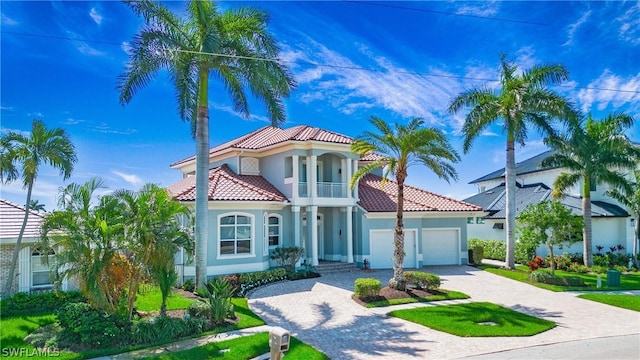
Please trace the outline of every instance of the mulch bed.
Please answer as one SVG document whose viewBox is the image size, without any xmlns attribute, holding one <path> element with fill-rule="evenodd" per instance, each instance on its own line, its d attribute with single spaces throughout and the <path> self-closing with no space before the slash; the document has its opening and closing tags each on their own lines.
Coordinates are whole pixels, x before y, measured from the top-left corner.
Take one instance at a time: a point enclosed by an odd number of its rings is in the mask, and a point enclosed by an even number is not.
<svg viewBox="0 0 640 360">
<path fill-rule="evenodd" d="M 406 298 L 424 298 L 430 296 L 440 294 L 437 291 L 429 292 L 425 290 L 421 290 L 413 288 L 409 288 L 405 291 L 397 290 L 386 286 L 381 289 L 378 296 L 368 297 L 362 299 L 352 294 L 352 299 L 359 304 L 364 306 L 370 302 L 386 300 Z"/>
</svg>

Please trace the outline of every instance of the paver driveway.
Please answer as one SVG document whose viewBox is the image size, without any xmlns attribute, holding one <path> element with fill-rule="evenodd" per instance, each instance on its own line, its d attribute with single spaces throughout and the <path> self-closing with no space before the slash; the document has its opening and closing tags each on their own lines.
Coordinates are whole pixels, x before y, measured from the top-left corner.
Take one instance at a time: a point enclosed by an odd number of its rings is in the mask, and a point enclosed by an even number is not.
<svg viewBox="0 0 640 360">
<path fill-rule="evenodd" d="M 354 280 L 359 277 L 377 277 L 385 284 L 393 273 L 389 269 L 370 273 L 358 272 L 325 275 L 320 278 L 281 283 L 259 289 L 250 296 L 249 302 L 251 309 L 264 318 L 268 325 L 280 326 L 291 331 L 293 335 L 323 351 L 333 359 L 406 359 L 417 358 L 452 359 L 510 349 L 568 341 L 640 333 L 640 313 L 578 298 L 569 293 L 556 293 L 511 280 L 468 266 L 442 266 L 423 269 L 441 275 L 443 288 L 463 292 L 471 296 L 471 301 L 487 301 L 556 322 L 558 327 L 531 337 L 463 338 L 437 331 L 399 319 L 385 316 L 392 308 L 366 309 L 351 300 Z M 422 304 L 409 304 L 401 307 L 434 306 Z"/>
</svg>

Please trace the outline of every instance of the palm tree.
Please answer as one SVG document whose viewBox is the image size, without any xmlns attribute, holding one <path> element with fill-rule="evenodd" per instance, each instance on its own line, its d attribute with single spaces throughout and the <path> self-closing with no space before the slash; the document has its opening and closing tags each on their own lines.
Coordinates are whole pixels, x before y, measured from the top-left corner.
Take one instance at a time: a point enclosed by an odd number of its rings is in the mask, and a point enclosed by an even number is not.
<svg viewBox="0 0 640 360">
<path fill-rule="evenodd" d="M 145 19 L 145 26 L 134 38 L 131 44 L 130 62 L 119 79 L 120 103 L 125 104 L 130 102 L 135 93 L 148 84 L 161 69 L 167 70 L 175 87 L 179 113 L 182 120 L 191 122 L 196 142 L 196 199 L 195 203 L 196 279 L 198 286 L 203 286 L 206 280 L 207 236 L 208 232 L 207 215 L 208 210 L 209 128 L 208 88 L 210 75 L 220 81 L 226 88 L 235 109 L 245 116 L 249 117 L 249 106 L 246 94 L 248 89 L 257 98 L 265 103 L 274 126 L 285 123 L 284 99 L 296 85 L 288 69 L 278 61 L 279 50 L 273 37 L 267 30 L 267 14 L 252 8 L 243 8 L 220 12 L 212 1 L 191 1 L 187 7 L 186 18 L 178 17 L 159 3 L 146 0 L 127 2 L 134 12 Z"/>
<path fill-rule="evenodd" d="M 633 262 L 635 267 L 638 267 L 638 262 L 637 258 L 638 252 L 638 243 L 640 240 L 640 170 L 636 169 L 633 172 L 634 183 L 630 184 L 631 192 L 623 187 L 619 189 L 612 189 L 607 192 L 607 195 L 616 200 L 627 208 L 631 212 L 635 219 L 634 240 L 632 250 Z"/>
<path fill-rule="evenodd" d="M 514 144 L 517 142 L 524 146 L 527 136 L 528 128 L 532 126 L 544 134 L 553 134 L 554 130 L 550 123 L 553 118 L 571 119 L 576 115 L 567 101 L 545 87 L 558 82 L 568 79 L 568 73 L 564 66 L 560 65 L 537 66 L 520 73 L 516 64 L 508 62 L 506 54 L 500 54 L 500 89 L 494 89 L 486 87 L 467 89 L 453 99 L 448 108 L 449 113 L 455 114 L 465 107 L 472 107 L 466 116 L 462 131 L 465 137 L 463 147 L 465 154 L 469 151 L 474 140 L 481 135 L 486 128 L 500 122 L 506 137 L 506 165 L 505 169 L 507 206 L 506 211 L 506 246 L 506 267 L 513 270 L 515 264 L 514 257 L 514 238 L 516 207 L 515 198 L 516 184 Z"/>
<path fill-rule="evenodd" d="M 128 274 L 116 274 L 110 270 L 129 271 L 126 262 L 118 253 L 122 237 L 122 227 L 118 212 L 118 202 L 112 196 L 104 196 L 95 204 L 96 192 L 104 186 L 103 180 L 97 178 L 93 178 L 82 184 L 73 183 L 60 189 L 58 203 L 59 210 L 55 210 L 46 217 L 42 226 L 41 246 L 45 249 L 56 249 L 54 272 L 58 274 L 58 281 L 65 278 L 78 280 L 80 289 L 94 307 L 112 313 L 116 311 L 118 301 L 124 290 L 123 284 Z"/>
<path fill-rule="evenodd" d="M 30 203 L 29 208 L 37 213 L 44 212 L 46 212 L 45 205 L 40 203 L 37 199 L 32 199 Z"/>
<path fill-rule="evenodd" d="M 592 187 L 599 183 L 606 183 L 615 188 L 620 188 L 627 193 L 633 192 L 620 169 L 634 169 L 640 156 L 640 151 L 638 147 L 633 145 L 623 133 L 633 125 L 634 120 L 631 116 L 621 113 L 609 114 L 603 121 L 594 121 L 590 115 L 583 121 L 577 122 L 570 127 L 567 134 L 548 138 L 547 143 L 554 151 L 552 155 L 543 161 L 542 165 L 546 167 L 561 167 L 567 169 L 554 181 L 553 197 L 561 197 L 567 190 L 581 182 L 582 207 L 584 223 L 583 236 L 583 251 L 584 265 L 593 266 L 592 247 L 592 228 L 591 195 Z"/>
<path fill-rule="evenodd" d="M 127 297 L 127 304 L 130 318 L 143 275 L 149 270 L 161 287 L 164 306 L 171 289 L 171 270 L 175 271 L 173 264 L 175 254 L 182 246 L 189 254 L 192 249 L 190 234 L 180 227 L 179 216 L 189 217 L 190 213 L 186 207 L 173 199 L 166 190 L 153 184 L 146 184 L 139 193 L 125 190 L 118 191 L 114 195 L 120 202 L 122 219 L 124 226 L 124 234 L 122 246 L 132 270 Z"/>
<path fill-rule="evenodd" d="M 16 164 L 22 169 L 21 176 L 24 188 L 27 188 L 27 196 L 25 204 L 25 213 L 22 224 L 12 257 L 11 263 L 4 290 L 4 294 L 10 294 L 12 290 L 15 270 L 24 232 L 30 212 L 31 199 L 33 187 L 38 175 L 41 166 L 45 164 L 59 170 L 61 176 L 66 179 L 70 176 L 77 159 L 74 146 L 65 131 L 60 128 L 47 129 L 44 123 L 34 119 L 30 136 L 10 131 L 2 137 L 1 143 L 4 150 L 0 151 L 2 162 L 2 182 L 16 180 L 18 176 Z"/>
<path fill-rule="evenodd" d="M 408 174 L 407 170 L 410 165 L 419 164 L 426 166 L 440 178 L 448 182 L 452 179 L 457 181 L 457 173 L 451 163 L 459 161 L 459 155 L 451 146 L 442 132 L 435 128 L 425 128 L 423 120 L 419 118 L 412 118 L 406 126 L 397 124 L 392 128 L 382 119 L 372 115 L 370 122 L 378 132 L 365 132 L 354 140 L 352 144 L 352 151 L 361 155 L 372 153 L 382 155 L 379 159 L 359 169 L 353 176 L 350 182 L 352 188 L 356 186 L 358 180 L 375 169 L 385 167 L 383 182 L 392 174 L 397 182 L 397 195 L 396 222 L 394 236 L 394 272 L 393 277 L 389 282 L 389 287 L 404 290 L 405 286 L 403 275 L 404 245 L 403 219 L 404 203 L 404 184 Z"/>
</svg>

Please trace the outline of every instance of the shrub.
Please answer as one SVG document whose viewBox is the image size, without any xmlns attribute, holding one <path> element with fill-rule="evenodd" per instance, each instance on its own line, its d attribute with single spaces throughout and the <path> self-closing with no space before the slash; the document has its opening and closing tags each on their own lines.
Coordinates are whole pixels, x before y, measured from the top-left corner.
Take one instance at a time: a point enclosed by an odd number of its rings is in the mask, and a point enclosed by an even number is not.
<svg viewBox="0 0 640 360">
<path fill-rule="evenodd" d="M 589 268 L 585 265 L 581 264 L 577 262 L 575 262 L 571 264 L 567 270 L 567 271 L 571 272 L 580 273 L 587 273 L 589 272 Z"/>
<path fill-rule="evenodd" d="M 439 288 L 440 284 L 440 279 L 438 275 L 430 273 L 415 271 L 405 271 L 403 275 L 407 284 L 413 285 L 415 288 L 420 289 L 426 288 L 428 290 L 433 290 Z"/>
<path fill-rule="evenodd" d="M 557 270 L 567 270 L 571 264 L 572 263 L 571 258 L 568 253 L 564 253 L 564 254 L 558 256 L 554 256 L 555 264 Z M 550 263 L 550 255 L 546 258 L 547 263 Z"/>
<path fill-rule="evenodd" d="M 270 259 L 276 261 L 278 265 L 282 266 L 290 273 L 294 272 L 296 263 L 304 253 L 304 248 L 295 246 L 291 247 L 285 247 L 281 246 L 275 248 L 270 256 Z"/>
<path fill-rule="evenodd" d="M 282 268 L 278 268 L 259 272 L 246 273 L 242 273 L 238 275 L 239 279 L 240 287 L 238 294 L 241 296 L 245 296 L 247 292 L 255 288 L 272 283 L 285 280 L 288 278 L 287 271 Z"/>
<path fill-rule="evenodd" d="M 560 276 L 562 277 L 552 275 L 549 271 L 543 270 L 537 270 L 530 273 L 530 280 L 534 282 L 547 284 L 551 285 L 566 286 L 570 286 L 574 287 L 585 286 L 584 281 L 582 278 L 575 276 Z"/>
<path fill-rule="evenodd" d="M 185 280 L 182 286 L 182 289 L 189 292 L 194 292 L 195 288 L 195 281 L 192 279 L 188 279 L 186 280 Z"/>
<path fill-rule="evenodd" d="M 545 267 L 545 261 L 542 257 L 538 256 L 535 256 L 528 264 L 530 271 L 534 271 L 542 267 Z"/>
<path fill-rule="evenodd" d="M 80 344 L 94 348 L 101 348 L 110 347 L 122 340 L 124 324 L 120 323 L 115 315 L 109 315 L 101 311 L 94 308 L 89 303 L 69 303 L 61 308 L 58 312 L 58 318 L 62 331 L 61 335 L 64 340 L 71 343 Z"/>
<path fill-rule="evenodd" d="M 594 255 L 593 257 L 593 261 L 594 267 L 597 266 L 604 267 L 608 267 L 610 262 L 610 254 L 605 254 L 607 255 Z"/>
<path fill-rule="evenodd" d="M 483 247 L 484 258 L 505 261 L 506 257 L 506 244 L 504 241 L 492 240 L 484 240 L 473 238 L 468 241 L 468 246 L 472 248 L 479 246 Z"/>
<path fill-rule="evenodd" d="M 202 301 L 195 301 L 191 303 L 187 309 L 187 313 L 192 317 L 207 318 L 207 320 L 210 316 L 210 308 L 206 302 Z"/>
<path fill-rule="evenodd" d="M 188 336 L 198 335 L 205 331 L 205 321 L 200 318 L 193 318 L 185 319 L 166 317 L 160 317 L 158 318 L 142 319 L 133 326 L 131 337 L 134 344 L 147 344 L 161 342 L 165 343 L 177 339 Z"/>
<path fill-rule="evenodd" d="M 355 289 L 354 293 L 357 297 L 362 298 L 373 297 L 378 295 L 381 288 L 381 283 L 378 279 L 372 278 L 359 278 L 355 280 Z"/>
<path fill-rule="evenodd" d="M 484 257 L 484 251 L 483 247 L 479 245 L 476 245 L 471 248 L 472 250 L 473 260 L 474 264 L 481 264 Z"/>
<path fill-rule="evenodd" d="M 620 265 L 616 265 L 612 268 L 615 270 L 622 272 L 626 272 L 628 271 L 628 267 L 626 266 Z"/>
<path fill-rule="evenodd" d="M 514 254 L 515 262 L 519 264 L 528 264 L 529 261 L 534 258 L 536 254 L 537 244 L 520 240 L 515 243 Z"/>
<path fill-rule="evenodd" d="M 233 316 L 233 306 L 231 302 L 231 298 L 233 295 L 234 290 L 230 283 L 225 279 L 217 277 L 207 282 L 205 290 L 207 294 L 207 303 L 209 306 L 209 317 L 212 322 L 217 324 L 221 323 L 231 316 Z"/>
<path fill-rule="evenodd" d="M 606 273 L 608 267 L 599 265 L 594 265 L 591 269 L 591 271 L 598 274 L 602 274 Z"/>
<path fill-rule="evenodd" d="M 56 292 L 49 292 L 30 294 L 23 292 L 17 293 L 12 297 L 2 300 L 2 304 L 0 309 L 3 316 L 24 312 L 35 313 L 56 311 L 68 303 L 85 302 L 86 300 L 79 291 L 74 291 L 66 292 L 58 291 Z"/>
</svg>

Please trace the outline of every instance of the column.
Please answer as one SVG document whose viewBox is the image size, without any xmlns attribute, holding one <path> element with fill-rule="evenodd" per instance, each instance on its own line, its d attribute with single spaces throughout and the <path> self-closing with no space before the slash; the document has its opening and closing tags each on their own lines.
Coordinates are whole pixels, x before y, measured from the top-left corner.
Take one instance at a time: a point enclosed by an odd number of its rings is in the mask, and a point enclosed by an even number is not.
<svg viewBox="0 0 640 360">
<path fill-rule="evenodd" d="M 310 185 L 310 191 L 309 196 L 313 198 L 317 197 L 317 156 L 315 155 L 311 155 L 309 160 L 308 163 L 308 174 L 310 175 L 310 179 L 308 176 L 308 182 Z"/>
<path fill-rule="evenodd" d="M 299 195 L 299 185 L 300 181 L 299 174 L 299 156 L 297 155 L 293 155 L 292 158 L 292 164 L 293 168 L 292 175 L 293 179 L 292 190 L 292 197 L 293 199 L 297 199 Z M 298 209 L 298 214 L 299 212 L 299 207 Z"/>
<path fill-rule="evenodd" d="M 351 198 L 353 193 L 351 190 L 350 185 L 351 179 L 353 175 L 352 168 L 353 170 L 353 163 L 352 159 L 348 158 L 346 160 L 346 173 L 347 197 Z"/>
<path fill-rule="evenodd" d="M 354 263 L 353 254 L 353 222 L 352 224 L 353 218 L 353 206 L 346 206 L 346 217 L 347 215 L 346 224 L 346 228 L 347 252 L 347 263 Z"/>
<path fill-rule="evenodd" d="M 310 229 L 311 235 L 311 245 L 312 265 L 314 266 L 318 265 L 318 231 L 317 227 L 318 225 L 317 221 L 318 207 L 316 206 L 309 206 L 307 213 L 307 225 Z"/>
<path fill-rule="evenodd" d="M 301 246 L 301 223 L 300 210 L 300 206 L 292 206 L 293 223 L 294 239 L 294 244 L 297 248 Z"/>
</svg>

